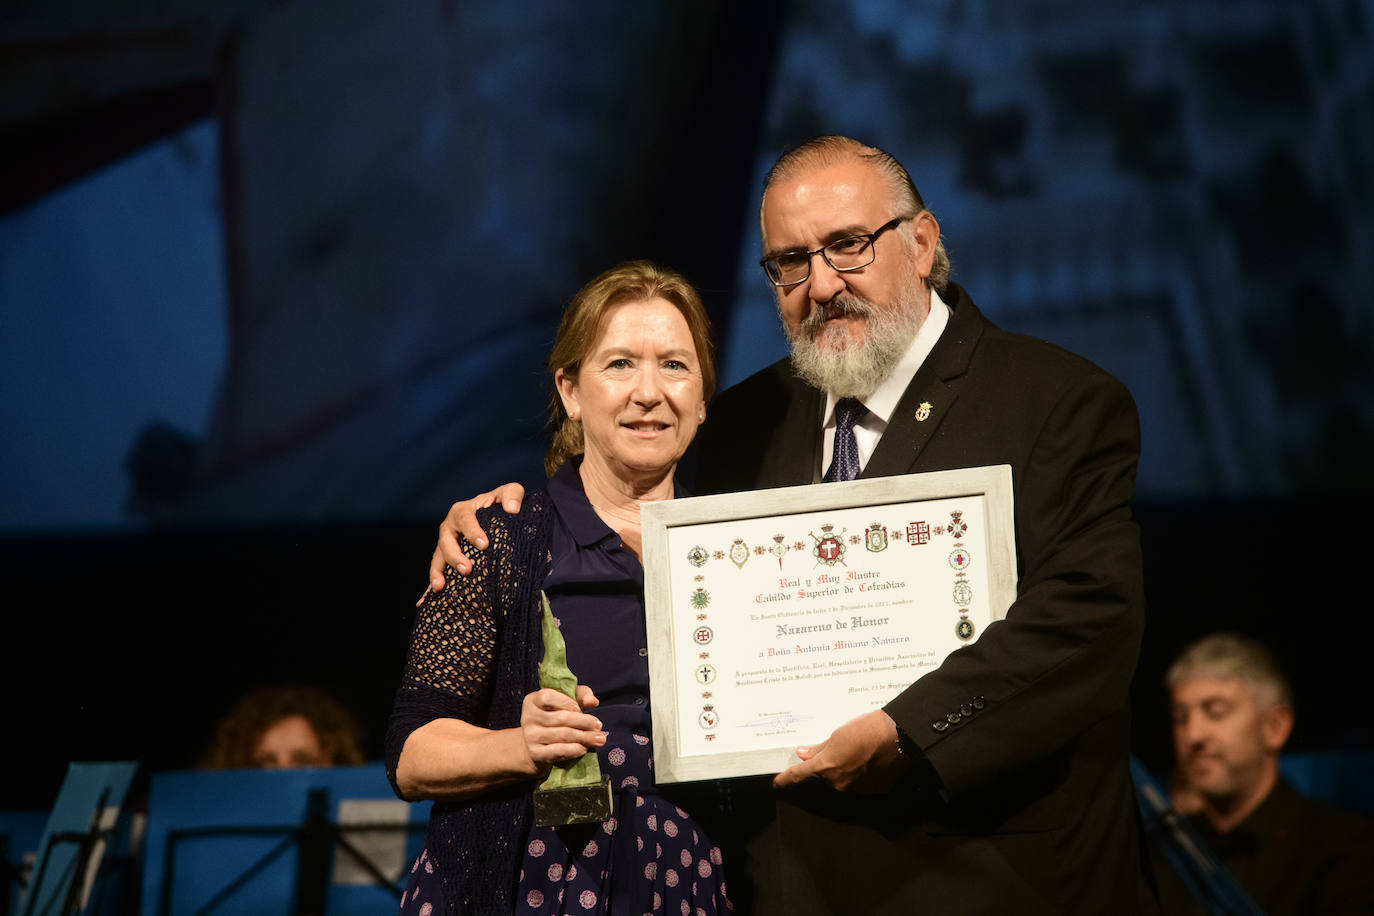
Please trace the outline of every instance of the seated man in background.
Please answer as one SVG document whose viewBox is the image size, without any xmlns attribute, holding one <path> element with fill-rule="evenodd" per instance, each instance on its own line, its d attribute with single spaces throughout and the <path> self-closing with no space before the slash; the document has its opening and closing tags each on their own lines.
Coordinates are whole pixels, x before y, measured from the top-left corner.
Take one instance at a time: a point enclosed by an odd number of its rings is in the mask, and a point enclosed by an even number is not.
<svg viewBox="0 0 1374 916">
<path fill-rule="evenodd" d="M 1295 724 L 1292 691 L 1274 655 L 1256 640 L 1233 634 L 1213 634 L 1187 646 L 1166 673 L 1165 683 L 1170 699 L 1176 760 L 1175 808 L 1191 816 L 1192 825 L 1255 902 L 1268 916 L 1374 912 L 1374 823 L 1317 800 L 1303 797 L 1279 773 L 1279 755 Z M 1186 913 L 1191 908 L 1182 884 L 1166 871 L 1160 874 L 1165 913 Z"/>
<path fill-rule="evenodd" d="M 202 766 L 207 769 L 320 767 L 364 764 L 362 728 L 356 716 L 326 691 L 315 687 L 298 685 L 270 685 L 257 688 L 243 696 L 219 722 Z"/>
</svg>

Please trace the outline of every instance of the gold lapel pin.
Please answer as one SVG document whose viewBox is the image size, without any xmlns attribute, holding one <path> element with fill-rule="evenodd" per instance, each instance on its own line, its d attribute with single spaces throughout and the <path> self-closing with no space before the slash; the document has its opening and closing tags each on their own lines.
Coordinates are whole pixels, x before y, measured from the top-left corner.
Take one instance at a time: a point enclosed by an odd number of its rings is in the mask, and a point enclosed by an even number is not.
<svg viewBox="0 0 1374 916">
<path fill-rule="evenodd" d="M 915 413 L 915 419 L 919 422 L 923 422 L 929 418 L 931 414 L 932 406 L 929 402 L 922 402 Z"/>
</svg>

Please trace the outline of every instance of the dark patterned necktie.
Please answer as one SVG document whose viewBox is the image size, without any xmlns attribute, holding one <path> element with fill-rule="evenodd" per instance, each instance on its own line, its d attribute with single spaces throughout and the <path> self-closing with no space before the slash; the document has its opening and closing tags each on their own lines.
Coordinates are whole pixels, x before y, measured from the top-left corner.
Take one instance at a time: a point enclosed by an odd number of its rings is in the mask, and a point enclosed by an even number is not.
<svg viewBox="0 0 1374 916">
<path fill-rule="evenodd" d="M 854 431 L 854 424 L 869 412 L 859 400 L 852 398 L 842 398 L 835 405 L 836 424 L 834 438 L 832 463 L 823 478 L 823 482 L 851 480 L 857 477 L 859 470 L 859 459 L 857 443 Z"/>
</svg>

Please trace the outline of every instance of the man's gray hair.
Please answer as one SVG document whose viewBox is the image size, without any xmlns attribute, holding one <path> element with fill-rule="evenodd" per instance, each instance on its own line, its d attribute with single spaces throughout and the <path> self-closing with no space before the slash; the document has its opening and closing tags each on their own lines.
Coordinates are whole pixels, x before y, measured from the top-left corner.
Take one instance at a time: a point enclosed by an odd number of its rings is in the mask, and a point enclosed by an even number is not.
<svg viewBox="0 0 1374 916">
<path fill-rule="evenodd" d="M 805 168 L 827 166 L 855 159 L 873 166 L 881 173 L 888 184 L 894 206 L 901 212 L 893 214 L 914 216 L 928 209 L 907 170 L 889 153 L 848 137 L 831 135 L 814 138 L 786 151 L 770 169 L 764 183 L 764 197 L 774 184 Z M 941 295 L 945 293 L 951 269 L 950 261 L 942 238 L 937 241 L 935 256 L 927 283 Z M 762 204 L 759 221 L 762 227 Z"/>
<path fill-rule="evenodd" d="M 1260 705 L 1273 704 L 1293 707 L 1293 697 L 1291 685 L 1274 653 L 1262 643 L 1250 637 L 1234 633 L 1218 633 L 1206 636 L 1188 645 L 1171 665 L 1165 676 L 1165 688 L 1171 692 L 1184 681 L 1196 677 L 1207 677 L 1222 680 L 1240 680 L 1248 685 Z"/>
</svg>

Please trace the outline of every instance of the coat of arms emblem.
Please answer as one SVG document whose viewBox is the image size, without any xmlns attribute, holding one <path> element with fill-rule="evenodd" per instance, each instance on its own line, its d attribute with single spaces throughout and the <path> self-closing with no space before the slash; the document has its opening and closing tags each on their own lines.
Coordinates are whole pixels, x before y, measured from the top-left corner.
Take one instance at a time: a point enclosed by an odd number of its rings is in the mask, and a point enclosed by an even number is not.
<svg viewBox="0 0 1374 916">
<path fill-rule="evenodd" d="M 741 568 L 749 558 L 750 552 L 748 545 L 742 539 L 736 538 L 730 547 L 728 554 L 729 558 L 737 567 Z"/>
<path fill-rule="evenodd" d="M 877 523 L 872 523 L 866 531 L 864 542 L 867 550 L 871 552 L 880 552 L 888 548 L 888 536 L 886 528 Z"/>
<path fill-rule="evenodd" d="M 785 535 L 780 534 L 773 536 L 774 546 L 768 550 L 772 554 L 778 559 L 779 567 L 781 570 L 783 557 L 789 549 L 787 545 L 783 543 Z"/>
<path fill-rule="evenodd" d="M 815 542 L 812 552 L 819 562 L 829 566 L 842 562 L 846 548 L 842 540 L 834 531 L 834 525 L 828 523 L 821 526 L 821 536 L 817 537 L 814 533 L 810 534 Z"/>
</svg>

